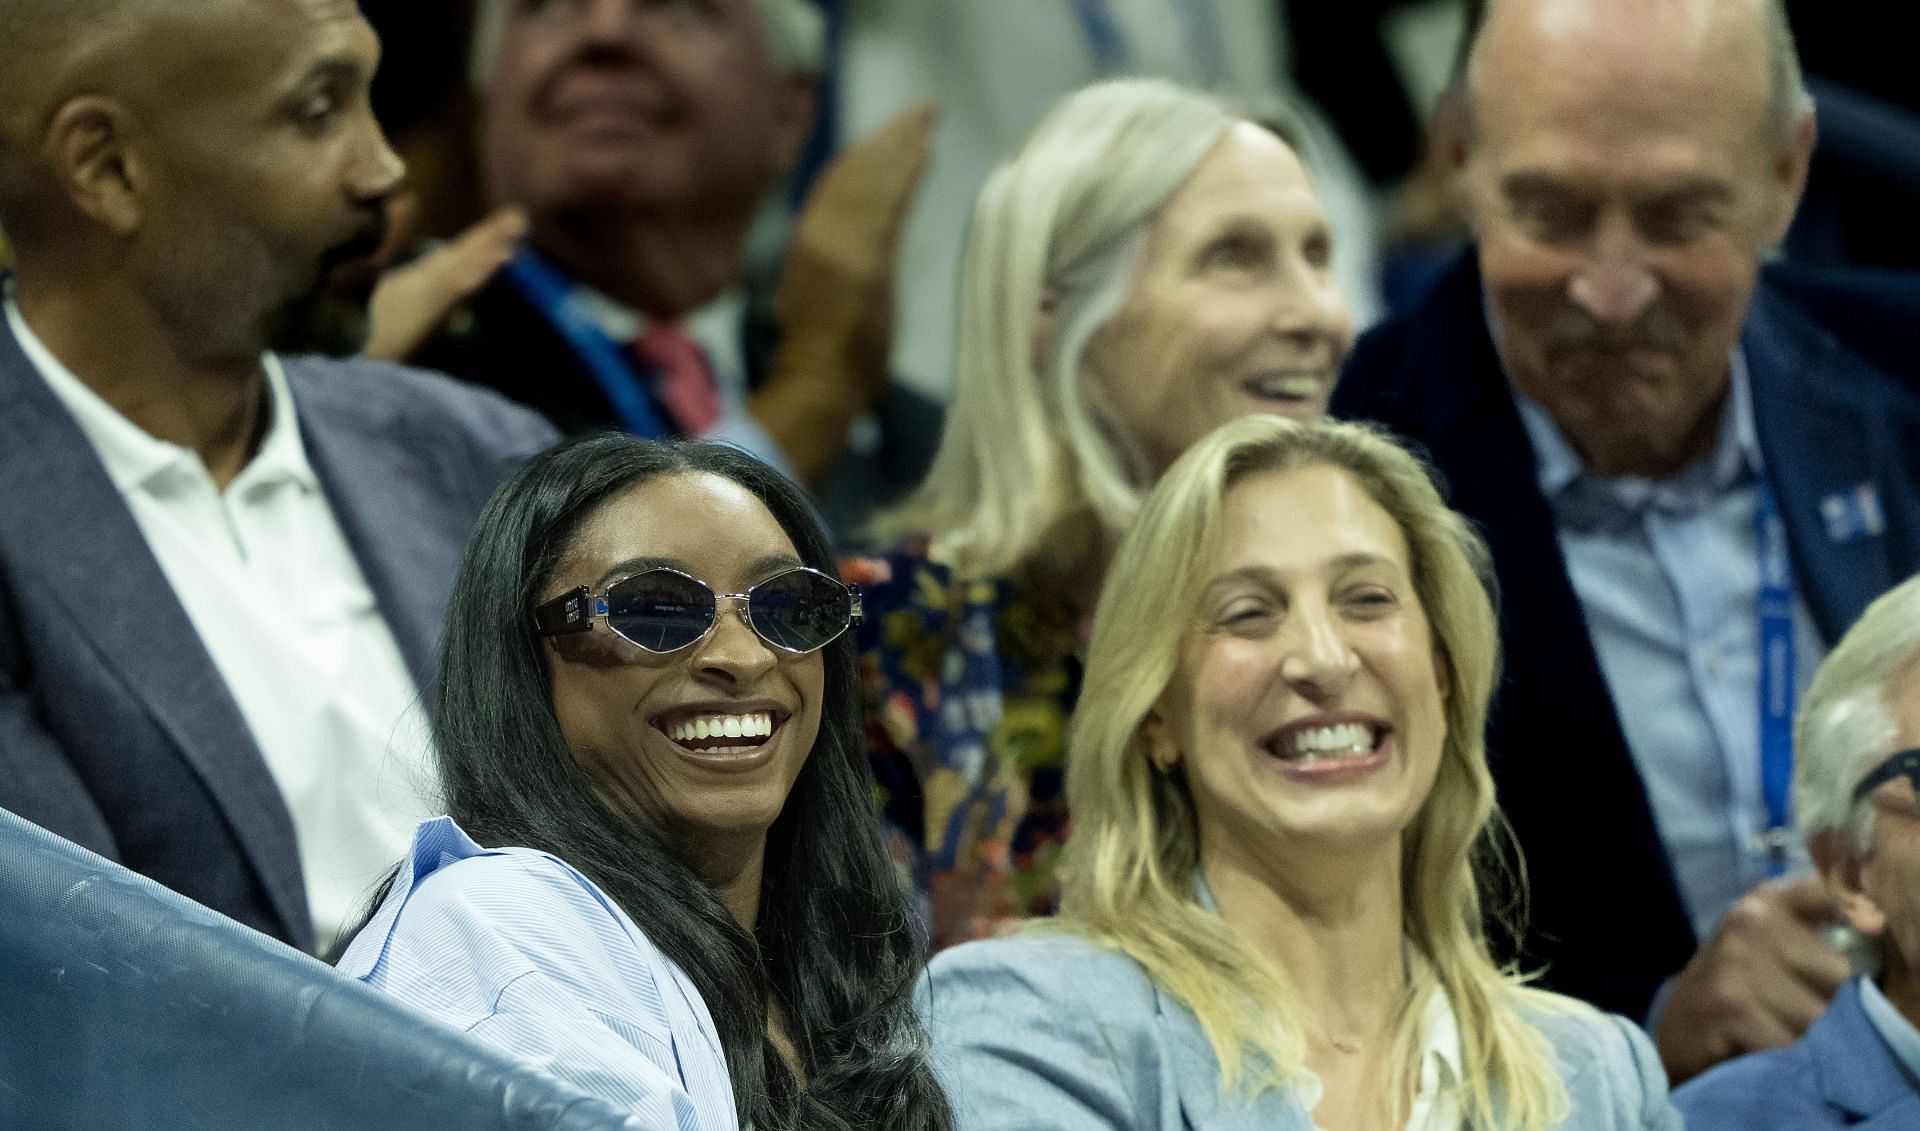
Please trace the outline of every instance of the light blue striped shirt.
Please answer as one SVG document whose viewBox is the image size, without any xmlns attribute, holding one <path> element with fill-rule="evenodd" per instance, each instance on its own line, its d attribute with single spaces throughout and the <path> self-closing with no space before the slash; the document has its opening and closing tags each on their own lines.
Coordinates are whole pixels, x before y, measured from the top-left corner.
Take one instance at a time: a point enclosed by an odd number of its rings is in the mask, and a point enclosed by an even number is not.
<svg viewBox="0 0 1920 1131">
<path fill-rule="evenodd" d="M 1707 939 L 1731 904 L 1769 874 L 1770 859 L 1762 841 L 1767 822 L 1760 775 L 1759 654 L 1757 513 L 1762 461 L 1744 356 L 1736 350 L 1716 447 L 1709 455 L 1664 481 L 1590 476 L 1545 409 L 1516 392 L 1516 402 L 1537 460 L 1538 485 L 1553 507 L 1559 542 L 1614 704 L 1697 938 Z M 1795 593 L 1795 678 L 1802 694 L 1824 651 L 1803 599 Z M 1794 848 L 1793 870 L 1807 868 L 1803 849 Z"/>
<path fill-rule="evenodd" d="M 629 917 L 581 873 L 549 854 L 523 848 L 482 849 L 448 817 L 422 821 L 390 893 L 338 964 L 343 972 L 385 991 L 420 1012 L 462 1030 L 540 1070 L 628 1110 L 662 1131 L 737 1131 L 738 1123 L 721 1045 L 707 1008 L 683 972 L 655 948 Z"/>
</svg>

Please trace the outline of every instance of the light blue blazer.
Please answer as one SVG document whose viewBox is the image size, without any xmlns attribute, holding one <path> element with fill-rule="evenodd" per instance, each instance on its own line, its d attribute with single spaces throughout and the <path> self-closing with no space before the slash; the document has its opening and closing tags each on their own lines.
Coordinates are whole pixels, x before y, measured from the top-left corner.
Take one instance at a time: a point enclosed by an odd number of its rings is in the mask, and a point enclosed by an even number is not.
<svg viewBox="0 0 1920 1131">
<path fill-rule="evenodd" d="M 1037 935 L 962 945 L 937 955 L 916 991 L 916 1004 L 932 1038 L 934 1066 L 954 1106 L 957 1131 L 1146 1131 L 1313 1131 L 1313 1120 L 1290 1089 L 1268 1089 L 1252 1100 L 1222 1092 L 1218 1064 L 1193 1012 L 1159 988 L 1133 960 L 1069 935 Z M 1682 1119 L 1668 1101 L 1666 1081 L 1650 1041 L 1637 1027 L 1618 1017 L 1588 1012 L 1530 1018 L 1554 1047 L 1573 1110 L 1561 1131 L 1681 1131 Z"/>
<path fill-rule="evenodd" d="M 1853 1128 L 1857 1131 L 1913 1131 L 1920 1126 L 1920 1093 L 1868 1016 L 1862 1002 L 1858 979 L 1845 985 L 1827 1010 L 1798 1042 L 1790 1047 L 1748 1055 L 1725 1063 L 1681 1086 L 1676 1098 L 1690 1126 L 1701 1131 L 1820 1131 L 1827 1128 Z"/>
</svg>

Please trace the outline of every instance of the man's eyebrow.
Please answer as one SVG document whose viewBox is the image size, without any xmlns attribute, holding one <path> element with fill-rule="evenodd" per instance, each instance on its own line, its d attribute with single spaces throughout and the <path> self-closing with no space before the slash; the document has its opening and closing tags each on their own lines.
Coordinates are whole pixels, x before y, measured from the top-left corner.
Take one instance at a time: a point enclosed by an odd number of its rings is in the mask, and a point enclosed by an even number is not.
<svg viewBox="0 0 1920 1131">
<path fill-rule="evenodd" d="M 1728 203 L 1735 197 L 1733 187 L 1723 179 L 1709 176 L 1694 176 L 1659 185 L 1639 195 L 1640 203 Z"/>
<path fill-rule="evenodd" d="M 329 81 L 349 86 L 356 86 L 370 80 L 370 72 L 363 60 L 351 54 L 338 54 L 323 57 L 317 60 L 302 75 L 296 84 L 296 88 L 304 88 L 319 80 Z"/>
<path fill-rule="evenodd" d="M 1503 194 L 1510 196 L 1549 195 L 1574 196 L 1579 194 L 1579 190 L 1569 183 L 1550 174 L 1534 171 L 1519 171 L 1504 175 L 1500 183 Z"/>
</svg>

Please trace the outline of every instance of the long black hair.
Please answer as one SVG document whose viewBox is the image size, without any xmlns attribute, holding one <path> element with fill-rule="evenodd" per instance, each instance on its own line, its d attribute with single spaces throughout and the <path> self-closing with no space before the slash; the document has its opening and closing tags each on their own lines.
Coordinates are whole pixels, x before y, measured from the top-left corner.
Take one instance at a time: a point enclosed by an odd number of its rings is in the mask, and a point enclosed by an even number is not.
<svg viewBox="0 0 1920 1131">
<path fill-rule="evenodd" d="M 927 1062 L 926 1037 L 910 1006 L 918 953 L 904 895 L 879 837 L 861 731 L 852 632 L 823 649 L 825 676 L 819 736 L 767 838 L 757 928 L 747 932 L 678 850 L 671 834 L 603 800 L 569 748 L 554 714 L 545 652 L 534 632 L 531 613 L 585 520 L 610 498 L 657 476 L 705 472 L 736 482 L 764 503 L 808 566 L 834 574 L 835 561 L 804 496 L 782 476 L 736 449 L 716 444 L 650 441 L 610 433 L 573 441 L 532 460 L 495 494 L 476 523 L 448 611 L 433 727 L 449 813 L 479 844 L 534 847 L 563 859 L 599 885 L 691 980 L 711 1012 L 726 1056 L 738 1112 L 758 1130 L 869 1128 L 947 1131 L 950 1110 Z M 803 1089 L 767 1036 L 770 1003 L 777 1005 L 808 1082 Z"/>
</svg>

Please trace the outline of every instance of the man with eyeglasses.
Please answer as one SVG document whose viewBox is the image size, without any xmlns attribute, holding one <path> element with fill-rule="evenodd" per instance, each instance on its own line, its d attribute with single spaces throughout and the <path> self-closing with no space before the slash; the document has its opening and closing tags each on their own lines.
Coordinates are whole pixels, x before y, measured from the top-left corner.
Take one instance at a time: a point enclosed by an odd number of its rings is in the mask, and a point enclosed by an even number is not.
<svg viewBox="0 0 1920 1131">
<path fill-rule="evenodd" d="M 1818 670 L 1796 726 L 1797 758 L 1793 796 L 1798 828 L 1833 899 L 1844 915 L 1861 974 L 1850 981 L 1802 1039 L 1788 1049 L 1757 1053 L 1717 1068 L 1676 1092 L 1675 1099 L 1693 1131 L 1813 1131 L 1823 1127 L 1920 1128 L 1920 575 L 1914 576 L 1873 603 Z"/>
<path fill-rule="evenodd" d="M 418 691 L 430 681 L 437 630 L 467 531 L 494 484 L 555 437 L 546 422 L 496 396 L 390 366 L 291 356 L 359 351 L 390 200 L 404 172 L 366 103 L 379 45 L 352 0 L 5 0 L 0 14 L 0 217 L 18 256 L 0 310 L 0 806 L 302 949 L 323 949 L 408 844 L 414 823 L 434 810 Z"/>
</svg>

